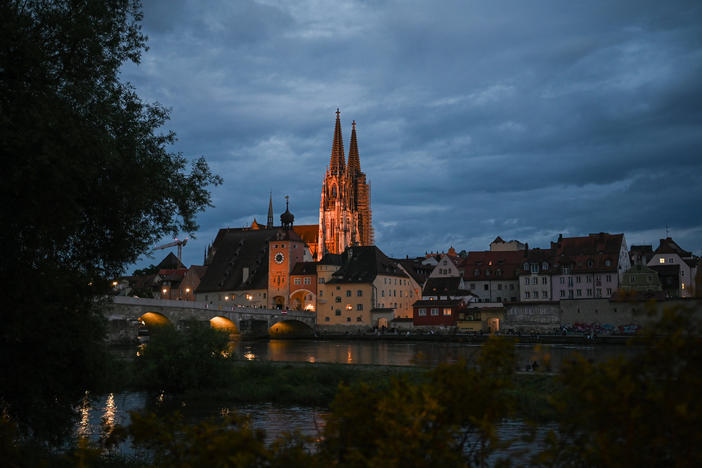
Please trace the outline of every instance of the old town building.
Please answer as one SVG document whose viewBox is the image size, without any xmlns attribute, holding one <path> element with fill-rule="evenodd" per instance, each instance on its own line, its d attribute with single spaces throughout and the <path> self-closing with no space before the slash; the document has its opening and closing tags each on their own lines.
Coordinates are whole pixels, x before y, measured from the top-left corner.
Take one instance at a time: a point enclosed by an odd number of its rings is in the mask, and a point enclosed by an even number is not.
<svg viewBox="0 0 702 468">
<path fill-rule="evenodd" d="M 551 242 L 551 249 L 554 254 L 553 258 L 552 293 L 553 300 L 570 300 L 577 299 L 610 298 L 617 291 L 624 273 L 630 266 L 630 260 L 625 239 L 623 234 L 596 233 L 581 237 L 573 237 L 567 238 L 560 236 L 556 242 Z"/>
<path fill-rule="evenodd" d="M 470 251 L 459 266 L 463 274 L 463 278 L 468 290 L 479 298 L 479 302 L 488 303 L 494 303 L 515 302 L 519 300 L 519 280 L 518 273 L 524 259 L 524 251 L 518 250 L 499 250 L 495 251 Z"/>
<path fill-rule="evenodd" d="M 668 297 L 694 297 L 695 277 L 697 270 L 698 259 L 690 252 L 683 250 L 672 238 L 668 237 L 660 240 L 658 248 L 653 253 L 652 258 L 648 261 L 647 266 L 657 272 L 663 288 Z"/>
<path fill-rule="evenodd" d="M 523 262 L 519 272 L 520 292 L 520 302 L 552 301 L 552 296 L 551 277 L 554 271 L 552 267 L 553 261 L 552 257 L 554 253 L 549 249 L 544 249 L 537 248 L 525 250 L 524 253 Z"/>
<path fill-rule="evenodd" d="M 338 108 L 332 146 L 331 157 L 323 182 L 320 205 L 317 255 L 319 259 L 326 253 L 340 254 L 348 247 L 353 245 L 368 246 L 373 244 L 373 233 L 370 202 L 370 186 L 366 180 L 366 175 L 361 171 L 355 124 L 354 120 L 352 130 L 348 164 L 345 159 L 339 112 Z"/>
</svg>

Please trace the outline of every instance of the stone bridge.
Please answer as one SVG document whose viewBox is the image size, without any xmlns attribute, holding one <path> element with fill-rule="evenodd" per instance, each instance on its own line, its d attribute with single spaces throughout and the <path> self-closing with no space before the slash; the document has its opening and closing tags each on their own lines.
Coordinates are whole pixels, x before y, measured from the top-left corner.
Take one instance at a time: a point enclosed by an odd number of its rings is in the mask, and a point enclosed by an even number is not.
<svg viewBox="0 0 702 468">
<path fill-rule="evenodd" d="M 207 323 L 214 328 L 222 329 L 246 338 L 279 337 L 298 337 L 313 336 L 315 327 L 315 313 L 307 311 L 284 311 L 234 306 L 226 302 L 213 304 L 202 302 L 149 299 L 119 296 L 114 296 L 113 302 L 103 305 L 103 314 L 108 320 L 108 341 L 113 342 L 121 342 L 136 341 L 138 336 L 157 326 L 169 324 L 179 328 L 192 321 Z"/>
</svg>

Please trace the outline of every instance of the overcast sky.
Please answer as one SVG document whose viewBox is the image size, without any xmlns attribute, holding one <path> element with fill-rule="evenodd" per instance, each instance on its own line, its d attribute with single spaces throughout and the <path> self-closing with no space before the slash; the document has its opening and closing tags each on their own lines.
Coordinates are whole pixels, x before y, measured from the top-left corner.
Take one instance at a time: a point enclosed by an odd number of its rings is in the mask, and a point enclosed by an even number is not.
<svg viewBox="0 0 702 468">
<path fill-rule="evenodd" d="M 702 254 L 702 1 L 358 1 L 147 1 L 143 24 L 150 48 L 138 66 L 126 66 L 122 73 L 146 102 L 156 101 L 171 109 L 169 127 L 179 138 L 173 149 L 192 159 L 203 155 L 225 182 L 212 192 L 215 206 L 199 216 L 200 230 L 182 252 L 185 264 L 201 264 L 205 245 L 213 240 L 219 228 L 249 226 L 254 218 L 265 224 L 269 194 L 272 190 L 277 224 L 288 194 L 296 224 L 317 224 L 323 173 L 329 163 L 336 108 L 340 108 L 346 154 L 350 137 L 352 120 L 356 120 L 361 167 L 371 183 L 373 220 L 377 245 L 389 256 L 415 256 L 448 249 L 485 250 L 497 235 L 543 248 L 560 233 L 568 237 L 596 232 L 625 233 L 628 244 L 656 244 L 666 231 L 685 249 Z M 161 251 L 137 264 L 158 263 L 165 252 Z"/>
</svg>

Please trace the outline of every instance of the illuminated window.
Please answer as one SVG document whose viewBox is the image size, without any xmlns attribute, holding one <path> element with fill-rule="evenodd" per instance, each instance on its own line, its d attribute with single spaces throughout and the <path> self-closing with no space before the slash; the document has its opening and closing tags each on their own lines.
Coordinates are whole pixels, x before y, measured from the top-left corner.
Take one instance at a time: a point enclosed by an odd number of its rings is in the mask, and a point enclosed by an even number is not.
<svg viewBox="0 0 702 468">
<path fill-rule="evenodd" d="M 664 264 L 665 263 L 665 259 L 661 257 L 660 259 L 659 257 L 659 262 L 660 264 Z"/>
<path fill-rule="evenodd" d="M 444 308 L 443 311 L 443 315 L 446 316 L 451 316 L 452 312 L 451 308 Z"/>
</svg>

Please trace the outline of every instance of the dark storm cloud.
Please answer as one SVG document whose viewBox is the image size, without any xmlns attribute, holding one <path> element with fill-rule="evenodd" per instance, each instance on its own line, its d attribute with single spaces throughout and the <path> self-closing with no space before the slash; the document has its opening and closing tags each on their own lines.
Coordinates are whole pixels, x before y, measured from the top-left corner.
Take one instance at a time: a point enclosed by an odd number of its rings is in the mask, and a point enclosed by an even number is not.
<svg viewBox="0 0 702 468">
<path fill-rule="evenodd" d="M 427 250 L 482 249 L 497 235 L 545 247 L 557 234 L 578 235 L 602 231 L 626 233 L 630 242 L 656 242 L 668 225 L 682 246 L 699 254 L 702 246 L 702 191 L 696 181 L 702 173 L 702 7 L 696 1 L 500 2 L 288 2 L 265 0 L 236 2 L 146 1 L 144 27 L 151 45 L 139 67 L 125 67 L 124 74 L 147 101 L 157 101 L 172 108 L 170 127 L 180 138 L 174 149 L 192 158 L 203 153 L 226 183 L 213 192 L 215 207 L 199 217 L 203 228 L 187 262 L 199 263 L 200 252 L 219 227 L 240 226 L 265 219 L 269 191 L 273 192 L 276 219 L 284 209 L 284 195 L 291 195 L 291 207 L 299 224 L 317 223 L 322 173 L 329 160 L 335 109 L 340 106 L 346 149 L 352 120 L 357 120 L 362 167 L 372 183 L 372 204 L 378 245 L 390 255 L 417 255 Z"/>
</svg>

